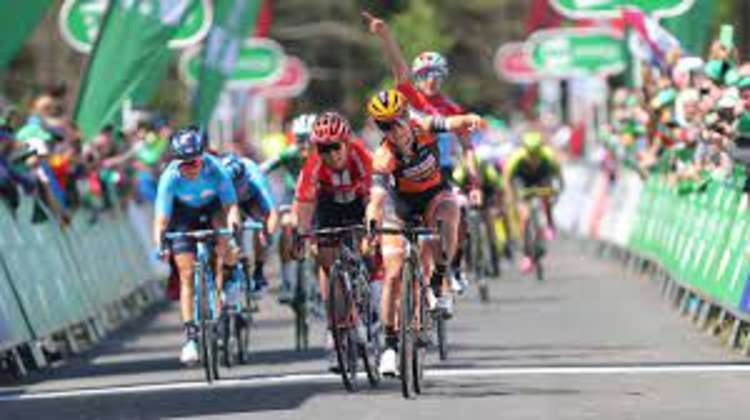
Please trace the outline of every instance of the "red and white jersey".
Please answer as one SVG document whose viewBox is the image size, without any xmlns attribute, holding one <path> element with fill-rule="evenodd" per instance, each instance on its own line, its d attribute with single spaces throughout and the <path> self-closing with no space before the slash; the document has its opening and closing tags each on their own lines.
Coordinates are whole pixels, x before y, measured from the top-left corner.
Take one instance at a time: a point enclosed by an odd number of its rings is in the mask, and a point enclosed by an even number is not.
<svg viewBox="0 0 750 420">
<path fill-rule="evenodd" d="M 298 202 L 306 202 L 332 201 L 339 204 L 348 204 L 359 198 L 368 198 L 372 179 L 372 155 L 361 140 L 357 139 L 349 142 L 347 150 L 347 162 L 342 170 L 335 170 L 325 165 L 320 155 L 315 151 L 309 156 L 304 165 L 297 183 L 295 197 Z"/>
<path fill-rule="evenodd" d="M 406 96 L 412 109 L 417 116 L 426 116 L 430 115 L 449 116 L 463 114 L 464 112 L 463 108 L 441 93 L 433 96 L 427 96 L 416 88 L 409 79 L 397 86 L 397 89 Z"/>
</svg>

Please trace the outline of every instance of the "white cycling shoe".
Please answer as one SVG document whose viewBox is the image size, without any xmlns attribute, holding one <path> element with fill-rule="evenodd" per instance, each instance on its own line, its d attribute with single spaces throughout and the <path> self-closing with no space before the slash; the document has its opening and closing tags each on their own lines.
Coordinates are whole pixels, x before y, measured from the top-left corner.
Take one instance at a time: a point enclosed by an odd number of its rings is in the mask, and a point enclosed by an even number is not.
<svg viewBox="0 0 750 420">
<path fill-rule="evenodd" d="M 380 357 L 379 371 L 382 376 L 396 377 L 398 371 L 397 366 L 397 355 L 396 351 L 392 348 L 386 348 Z"/>
<path fill-rule="evenodd" d="M 199 360 L 198 347 L 196 340 L 187 340 L 183 346 L 181 351 L 180 358 L 181 363 L 188 365 L 192 365 L 197 364 Z"/>
<path fill-rule="evenodd" d="M 453 318 L 453 299 L 452 295 L 443 295 L 437 299 L 435 310 L 442 314 L 443 318 L 448 319 Z"/>
</svg>

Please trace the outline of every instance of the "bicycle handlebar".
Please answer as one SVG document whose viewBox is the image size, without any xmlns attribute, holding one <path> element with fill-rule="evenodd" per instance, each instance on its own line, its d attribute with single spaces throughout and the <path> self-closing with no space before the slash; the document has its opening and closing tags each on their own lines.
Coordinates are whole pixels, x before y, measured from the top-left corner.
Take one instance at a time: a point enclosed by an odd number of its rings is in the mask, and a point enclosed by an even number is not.
<svg viewBox="0 0 750 420">
<path fill-rule="evenodd" d="M 353 232 L 366 232 L 366 229 L 364 225 L 359 224 L 350 226 L 338 227 L 325 228 L 317 229 L 309 233 L 299 234 L 298 237 L 302 239 L 307 239 L 326 236 L 324 237 L 338 236 L 346 233 Z"/>
<path fill-rule="evenodd" d="M 519 195 L 522 199 L 533 197 L 547 197 L 554 196 L 558 194 L 557 190 L 551 187 L 530 187 L 528 188 L 524 188 L 519 191 Z"/>
</svg>

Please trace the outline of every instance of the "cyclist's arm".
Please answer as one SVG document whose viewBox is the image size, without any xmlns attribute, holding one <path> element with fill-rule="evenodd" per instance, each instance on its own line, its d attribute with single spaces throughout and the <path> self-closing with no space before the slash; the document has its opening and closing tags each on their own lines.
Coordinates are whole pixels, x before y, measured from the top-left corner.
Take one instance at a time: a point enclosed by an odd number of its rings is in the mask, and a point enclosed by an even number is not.
<svg viewBox="0 0 750 420">
<path fill-rule="evenodd" d="M 230 175 L 224 167 L 219 164 L 217 164 L 219 176 L 218 195 L 221 202 L 227 215 L 227 225 L 231 228 L 238 228 L 241 224 L 241 213 L 237 201 L 236 191 Z"/>
<path fill-rule="evenodd" d="M 376 151 L 373 159 L 372 178 L 372 185 L 370 189 L 370 199 L 366 211 L 366 219 L 368 224 L 373 220 L 378 228 L 382 225 L 385 203 L 388 188 L 396 162 L 395 157 L 391 151 L 385 145 L 381 145 Z"/>
<path fill-rule="evenodd" d="M 278 214 L 275 208 L 275 203 L 272 195 L 268 187 L 269 185 L 267 179 L 260 169 L 257 164 L 249 160 L 243 160 L 245 166 L 247 179 L 253 191 L 253 197 L 257 202 L 265 218 L 265 227 L 267 233 L 272 234 L 275 232 L 278 224 Z"/>
<path fill-rule="evenodd" d="M 174 196 L 173 185 L 173 181 L 169 173 L 164 173 L 159 180 L 155 205 L 155 216 L 153 228 L 153 239 L 157 247 L 161 247 L 161 243 L 163 236 L 167 229 L 173 209 Z"/>
<path fill-rule="evenodd" d="M 559 189 L 558 193 L 564 189 L 564 180 L 562 172 L 560 163 L 553 149 L 549 146 L 545 146 L 542 150 L 543 157 L 548 161 L 550 165 L 554 172 L 553 177 L 558 180 L 559 184 Z"/>
<path fill-rule="evenodd" d="M 317 201 L 319 187 L 318 182 L 318 171 L 321 164 L 319 155 L 315 152 L 305 163 L 300 174 L 295 190 L 295 198 L 292 209 L 293 213 L 296 217 L 298 229 L 303 232 L 309 232 L 312 225 L 312 220 Z"/>
<path fill-rule="evenodd" d="M 278 156 L 267 160 L 261 164 L 261 169 L 264 174 L 268 174 L 273 172 L 282 167 L 286 166 L 292 158 L 295 152 L 290 149 L 286 149 Z"/>
<path fill-rule="evenodd" d="M 503 181 L 504 179 L 504 190 L 508 193 L 510 198 L 512 202 L 517 202 L 517 192 L 514 187 L 513 182 L 513 178 L 515 177 L 515 173 L 519 165 L 524 157 L 524 153 L 520 150 L 513 153 L 508 159 L 504 168 Z"/>
<path fill-rule="evenodd" d="M 363 11 L 363 15 L 367 21 L 371 32 L 377 36 L 380 40 L 382 49 L 385 57 L 391 67 L 393 74 L 395 84 L 398 85 L 410 79 L 410 71 L 399 45 L 392 33 L 386 22 Z"/>
</svg>

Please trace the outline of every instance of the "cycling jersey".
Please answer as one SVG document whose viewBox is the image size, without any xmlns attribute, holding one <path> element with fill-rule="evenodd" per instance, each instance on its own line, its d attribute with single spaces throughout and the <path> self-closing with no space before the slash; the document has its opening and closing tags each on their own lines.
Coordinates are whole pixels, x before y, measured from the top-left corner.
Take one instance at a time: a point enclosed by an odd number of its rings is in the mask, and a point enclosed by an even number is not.
<svg viewBox="0 0 750 420">
<path fill-rule="evenodd" d="M 296 199 L 300 202 L 334 202 L 340 204 L 352 203 L 357 199 L 365 199 L 369 194 L 372 177 L 372 156 L 360 139 L 349 142 L 347 149 L 347 162 L 343 170 L 335 170 L 324 164 L 322 158 L 315 150 L 306 161 L 296 187 Z"/>
<path fill-rule="evenodd" d="M 172 216 L 175 201 L 187 207 L 198 209 L 207 206 L 217 199 L 224 206 L 237 203 L 237 196 L 229 174 L 216 157 L 209 154 L 203 154 L 203 166 L 198 176 L 194 179 L 188 179 L 181 174 L 178 161 L 172 161 L 160 176 L 155 207 L 157 215 L 168 217 Z"/>
<path fill-rule="evenodd" d="M 252 160 L 245 158 L 240 158 L 245 170 L 244 177 L 234 181 L 235 188 L 238 202 L 244 207 L 248 204 L 257 203 L 263 214 L 268 214 L 275 206 L 274 202 L 267 179 L 258 165 Z"/>
<path fill-rule="evenodd" d="M 548 146 L 543 146 L 540 152 L 539 161 L 538 165 L 534 166 L 530 164 L 530 156 L 528 150 L 524 148 L 519 149 L 510 156 L 506 163 L 504 168 L 506 179 L 510 180 L 519 179 L 527 186 L 539 185 L 544 183 L 553 177 L 560 174 L 560 165 L 553 150 Z"/>
<path fill-rule="evenodd" d="M 455 103 L 445 95 L 439 94 L 431 96 L 426 95 L 414 87 L 411 81 L 407 81 L 397 86 L 397 89 L 407 97 L 414 117 L 422 117 L 432 115 L 448 116 L 459 115 L 465 113 L 462 107 Z M 458 141 L 456 134 L 451 132 L 446 132 L 437 134 L 440 166 L 444 168 L 452 168 L 456 152 L 455 146 Z"/>
<path fill-rule="evenodd" d="M 271 173 L 280 168 L 284 168 L 286 172 L 284 179 L 284 183 L 288 189 L 293 190 L 294 188 L 305 161 L 298 147 L 293 146 L 287 148 L 278 156 L 264 162 L 261 166 L 263 172 L 267 174 Z"/>
</svg>

